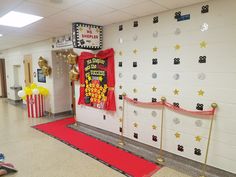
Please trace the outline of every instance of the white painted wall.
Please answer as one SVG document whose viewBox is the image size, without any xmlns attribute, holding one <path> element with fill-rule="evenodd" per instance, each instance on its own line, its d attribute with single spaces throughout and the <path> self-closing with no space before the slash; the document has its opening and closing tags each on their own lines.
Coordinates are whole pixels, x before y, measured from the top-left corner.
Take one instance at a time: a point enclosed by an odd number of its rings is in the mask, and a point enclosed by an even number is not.
<svg viewBox="0 0 236 177">
<path fill-rule="evenodd" d="M 69 78 L 69 67 L 67 63 L 63 60 L 59 60 L 54 56 L 52 54 L 54 50 L 64 49 L 68 49 L 73 46 L 68 46 L 65 48 L 52 48 L 53 41 L 50 39 L 47 40 L 14 48 L 2 51 L 1 58 L 5 58 L 6 64 L 7 88 L 8 98 L 16 101 L 15 92 L 9 88 L 14 85 L 15 79 L 14 77 L 18 77 L 19 85 L 25 87 L 24 80 L 24 64 L 23 66 L 24 55 L 28 55 L 28 54 L 32 55 L 32 62 L 33 72 L 37 73 L 37 69 L 39 69 L 38 64 L 38 58 L 41 56 L 45 58 L 48 62 L 48 63 L 52 68 L 52 74 L 46 77 L 46 83 L 38 83 L 37 76 L 32 79 L 37 85 L 45 87 L 49 89 L 49 94 L 46 99 L 46 111 L 54 113 L 59 113 L 71 110 L 71 90 Z M 16 65 L 21 67 L 19 69 L 21 74 L 17 76 L 14 73 L 14 66 Z M 85 50 L 75 49 L 74 51 L 79 54 L 82 51 L 87 51 Z"/>
<path fill-rule="evenodd" d="M 6 59 L 6 66 L 7 86 L 8 98 L 14 100 L 16 99 L 14 93 L 15 92 L 9 88 L 14 85 L 14 71 L 13 69 L 14 65 L 20 65 L 21 75 L 17 77 L 19 77 L 19 81 L 20 81 L 19 85 L 25 87 L 24 80 L 24 64 L 23 66 L 24 55 L 28 55 L 28 54 L 32 55 L 32 62 L 33 72 L 37 73 L 38 65 L 38 58 L 41 56 L 45 58 L 48 62 L 49 66 L 52 66 L 51 46 L 52 42 L 51 39 L 35 43 L 14 48 L 3 51 L 1 56 Z M 54 111 L 60 111 L 59 109 L 55 110 L 56 105 L 55 105 L 53 88 L 54 88 L 52 75 L 46 78 L 47 83 L 38 83 L 37 78 L 37 76 L 33 78 L 34 83 L 35 83 L 40 86 L 47 87 L 45 88 L 49 89 L 49 94 L 46 99 L 46 111 L 49 111 L 53 113 L 58 113 Z M 52 71 L 53 73 L 53 68 Z"/>
<path fill-rule="evenodd" d="M 32 62 L 33 72 L 37 73 L 38 65 L 38 59 L 41 55 L 42 56 L 46 59 L 47 59 L 49 66 L 52 66 L 51 47 L 51 40 L 45 40 L 47 41 L 43 41 L 27 45 L 21 46 L 3 51 L 2 54 L 2 58 L 5 58 L 6 64 L 7 89 L 9 99 L 16 100 L 16 99 L 14 91 L 9 88 L 14 85 L 15 78 L 13 77 L 18 77 L 19 79 L 19 85 L 25 87 L 24 78 L 24 63 L 23 65 L 24 56 L 29 54 L 32 55 Z M 37 79 L 37 75 L 36 77 L 33 77 L 33 80 L 37 85 L 42 86 L 48 88 L 50 93 L 48 97 L 46 99 L 46 111 L 50 111 L 54 112 L 53 101 L 53 96 L 52 92 L 53 88 L 53 78 L 50 76 L 46 78 L 47 82 L 45 83 L 38 83 Z M 19 65 L 20 67 L 20 73 L 22 73 L 18 76 L 14 76 L 14 65 Z"/>
<path fill-rule="evenodd" d="M 210 148 L 208 164 L 215 167 L 236 173 L 236 132 L 235 128 L 236 122 L 235 118 L 236 112 L 236 95 L 235 97 L 236 86 L 235 82 L 236 78 L 236 49 L 236 27 L 235 18 L 236 0 L 215 0 L 208 2 L 210 11 L 206 14 L 201 14 L 201 8 L 203 4 L 196 5 L 158 14 L 159 18 L 159 23 L 153 24 L 152 19 L 155 15 L 148 16 L 138 19 L 139 27 L 133 29 L 133 21 L 126 22 L 107 26 L 104 30 L 104 49 L 113 47 L 116 52 L 115 58 L 116 70 L 116 98 L 118 111 L 112 114 L 108 112 L 83 106 L 77 106 L 77 120 L 90 125 L 119 134 L 121 111 L 118 107 L 122 105 L 122 101 L 118 99 L 118 95 L 125 91 L 131 99 L 135 97 L 142 101 L 151 101 L 152 96 L 158 99 L 162 96 L 165 96 L 169 102 L 179 102 L 181 107 L 191 110 L 196 110 L 196 104 L 200 103 L 204 104 L 204 110 L 210 109 L 211 103 L 216 102 L 219 106 L 213 129 L 212 142 Z M 203 163 L 208 135 L 209 121 L 172 112 L 165 109 L 164 138 L 164 149 L 175 154 Z M 156 147 L 160 146 L 159 142 L 152 141 L 152 135 L 157 135 L 160 139 L 160 121 L 161 115 L 160 110 L 151 108 L 139 108 L 126 103 L 125 110 L 125 121 L 124 136 L 147 144 Z M 174 13 L 180 10 L 184 14 L 191 13 L 191 19 L 183 22 L 177 22 L 174 18 Z M 198 64 L 198 58 L 202 55 L 208 56 L 206 64 Z M 200 26 L 206 22 L 209 26 L 209 30 L 204 32 L 200 32 Z M 181 60 L 181 65 L 174 65 L 172 59 L 178 56 Z M 207 42 L 207 48 L 203 49 L 199 47 L 199 43 L 203 40 Z M 202 155 L 198 156 L 194 154 L 194 148 L 198 148 L 202 150 Z M 177 145 L 184 145 L 184 152 L 177 151 Z M 206 76 L 205 80 L 198 79 L 199 73 L 204 73 Z M 158 65 L 152 65 L 152 58 L 158 58 Z M 181 34 L 177 35 L 174 34 L 176 28 L 181 28 Z M 177 73 L 181 76 L 179 80 L 174 80 L 173 75 Z M 201 142 L 195 142 L 195 136 L 202 136 Z M 133 61 L 137 61 L 139 67 L 133 68 L 132 66 Z M 175 88 L 180 90 L 179 95 L 174 95 L 173 91 Z M 204 90 L 204 96 L 198 96 L 198 90 Z M 175 51 L 174 46 L 177 44 L 181 45 L 180 50 Z M 202 126 L 198 127 L 195 124 L 197 120 L 201 120 Z M 177 131 L 182 135 L 179 139 L 174 138 Z M 133 139 L 134 132 L 139 134 L 139 139 Z M 178 125 L 173 122 L 176 117 L 181 121 Z M 124 31 L 117 31 L 120 24 L 124 27 Z M 153 117 L 151 114 L 154 109 L 157 113 L 157 117 Z M 158 31 L 158 38 L 152 36 L 154 31 Z M 152 75 L 153 72 L 157 73 L 157 78 L 153 80 Z M 157 86 L 157 92 L 152 92 L 152 86 Z M 118 67 L 119 61 L 123 61 L 123 67 Z M 153 47 L 158 47 L 157 53 L 152 51 Z M 77 85 L 76 93 L 79 97 L 79 85 Z M 137 80 L 132 79 L 133 74 L 137 74 Z M 152 129 L 153 124 L 157 124 L 157 130 Z M 119 38 L 123 38 L 123 44 L 119 44 Z M 139 124 L 136 129 L 133 125 L 135 122 Z M 133 93 L 133 88 L 137 89 L 138 93 Z M 133 53 L 134 48 L 138 50 L 137 54 Z M 123 77 L 119 79 L 119 73 L 122 73 Z M 107 120 L 103 120 L 103 115 L 107 116 Z M 139 38 L 135 41 L 133 40 L 134 36 Z M 119 89 L 119 85 L 123 85 L 123 89 Z M 123 56 L 118 55 L 122 50 Z M 138 114 L 133 114 L 135 109 Z"/>
</svg>

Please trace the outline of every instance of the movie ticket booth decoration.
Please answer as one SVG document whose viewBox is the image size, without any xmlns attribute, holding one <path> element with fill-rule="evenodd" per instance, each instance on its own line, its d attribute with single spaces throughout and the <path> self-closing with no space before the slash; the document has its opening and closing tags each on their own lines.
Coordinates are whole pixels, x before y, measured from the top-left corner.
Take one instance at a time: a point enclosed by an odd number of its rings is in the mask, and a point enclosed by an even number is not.
<svg viewBox="0 0 236 177">
<path fill-rule="evenodd" d="M 102 26 L 93 25 L 89 24 L 79 23 L 73 23 L 72 26 L 72 37 L 73 47 L 76 48 L 86 49 L 95 50 L 102 49 L 102 42 L 103 38 L 102 31 L 103 30 Z"/>
<path fill-rule="evenodd" d="M 114 58 L 114 49 L 108 49 L 95 54 L 87 52 L 82 52 L 78 59 L 79 68 L 80 74 L 80 95 L 78 103 L 100 109 L 111 111 L 116 111 L 116 106 L 114 89 L 115 85 Z"/>
</svg>

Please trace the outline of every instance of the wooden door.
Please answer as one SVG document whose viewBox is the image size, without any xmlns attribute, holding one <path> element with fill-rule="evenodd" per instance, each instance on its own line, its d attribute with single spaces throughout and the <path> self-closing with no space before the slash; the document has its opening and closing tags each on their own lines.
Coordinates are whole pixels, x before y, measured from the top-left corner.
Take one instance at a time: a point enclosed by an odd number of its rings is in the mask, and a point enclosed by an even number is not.
<svg viewBox="0 0 236 177">
<path fill-rule="evenodd" d="M 32 61 L 32 56 L 30 55 L 25 55 L 24 58 L 24 62 L 23 60 L 24 66 L 25 78 L 24 82 L 25 80 L 25 85 L 28 86 L 32 83 L 33 83 L 33 76 Z"/>
<path fill-rule="evenodd" d="M 5 60 L 4 59 L 0 59 L 0 97 L 4 97 L 3 98 L 7 97 L 7 90 L 6 77 L 5 62 Z"/>
</svg>

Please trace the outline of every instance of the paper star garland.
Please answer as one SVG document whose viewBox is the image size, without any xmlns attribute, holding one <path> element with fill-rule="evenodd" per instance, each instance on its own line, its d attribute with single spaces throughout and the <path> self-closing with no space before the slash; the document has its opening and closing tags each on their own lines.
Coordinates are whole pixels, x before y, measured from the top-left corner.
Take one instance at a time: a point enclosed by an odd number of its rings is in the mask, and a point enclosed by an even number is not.
<svg viewBox="0 0 236 177">
<path fill-rule="evenodd" d="M 135 87 L 133 90 L 134 93 L 137 93 L 137 89 Z"/>
<path fill-rule="evenodd" d="M 179 132 L 176 132 L 175 135 L 176 139 L 179 139 L 181 135 Z"/>
<path fill-rule="evenodd" d="M 154 91 L 155 93 L 157 89 L 154 85 L 152 88 L 153 93 Z"/>
<path fill-rule="evenodd" d="M 153 52 L 157 52 L 157 47 L 154 47 L 153 50 Z"/>
<path fill-rule="evenodd" d="M 122 89 L 123 88 L 121 84 L 119 87 L 119 89 Z"/>
<path fill-rule="evenodd" d="M 122 51 L 120 51 L 119 54 L 121 57 L 123 55 Z"/>
<path fill-rule="evenodd" d="M 179 95 L 179 91 L 180 90 L 176 89 L 172 92 L 174 92 L 174 95 Z"/>
<path fill-rule="evenodd" d="M 178 44 L 177 44 L 174 46 L 175 50 L 178 50 L 182 47 Z"/>
<path fill-rule="evenodd" d="M 123 119 L 121 118 L 120 117 L 119 122 L 122 122 Z"/>
<path fill-rule="evenodd" d="M 207 43 L 205 41 L 201 41 L 200 44 L 200 48 L 206 48 L 207 47 Z"/>
<path fill-rule="evenodd" d="M 157 128 L 157 127 L 154 123 L 152 126 L 153 131 L 154 130 L 158 129 Z"/>
<path fill-rule="evenodd" d="M 198 95 L 201 96 L 203 96 L 205 92 L 201 89 L 201 90 L 198 91 Z"/>
<path fill-rule="evenodd" d="M 195 139 L 195 141 L 200 142 L 202 138 L 200 136 L 196 136 Z"/>
<path fill-rule="evenodd" d="M 138 50 L 137 52 L 137 49 L 134 49 L 133 52 L 135 54 L 137 54 Z"/>
<path fill-rule="evenodd" d="M 135 123 L 132 125 L 136 128 L 139 126 L 137 125 L 139 124 Z"/>
</svg>

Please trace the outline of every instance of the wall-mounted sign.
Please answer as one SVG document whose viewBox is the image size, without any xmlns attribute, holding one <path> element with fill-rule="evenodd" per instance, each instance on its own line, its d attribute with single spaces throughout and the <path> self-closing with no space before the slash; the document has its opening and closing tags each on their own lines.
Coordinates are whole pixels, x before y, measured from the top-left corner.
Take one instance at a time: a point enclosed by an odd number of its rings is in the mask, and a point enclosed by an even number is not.
<svg viewBox="0 0 236 177">
<path fill-rule="evenodd" d="M 88 49 L 93 50 L 97 50 L 102 48 L 102 39 L 103 41 L 102 30 L 103 30 L 102 26 L 93 25 L 89 24 L 79 23 L 73 23 L 72 25 L 72 29 L 73 47 L 75 48 Z"/>
<path fill-rule="evenodd" d="M 43 73 L 42 69 L 37 69 L 37 72 L 38 82 L 45 83 L 46 83 L 46 77 Z"/>
<path fill-rule="evenodd" d="M 68 47 L 72 47 L 72 38 L 71 34 L 68 34 L 66 35 L 53 38 L 53 43 L 52 47 L 53 46 L 52 48 L 61 48 Z"/>
</svg>

